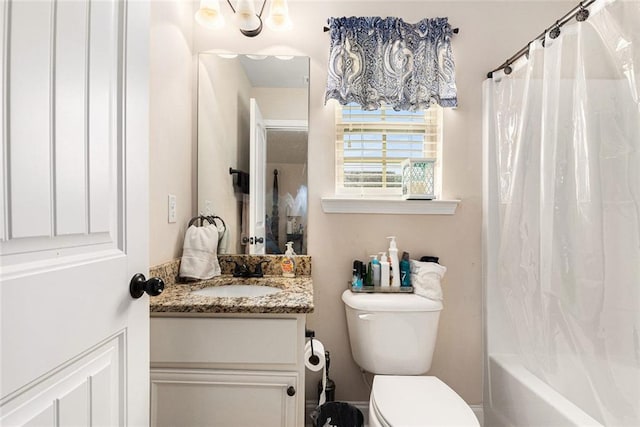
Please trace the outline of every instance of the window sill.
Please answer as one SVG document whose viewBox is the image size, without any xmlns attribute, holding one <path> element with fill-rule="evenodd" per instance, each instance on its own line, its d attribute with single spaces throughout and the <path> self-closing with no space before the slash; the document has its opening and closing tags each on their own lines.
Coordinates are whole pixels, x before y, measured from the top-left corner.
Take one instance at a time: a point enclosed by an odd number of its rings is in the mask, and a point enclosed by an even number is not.
<svg viewBox="0 0 640 427">
<path fill-rule="evenodd" d="M 454 215 L 460 200 L 405 200 L 393 198 L 358 198 L 333 196 L 320 199 L 324 213 L 372 214 L 387 214 Z"/>
</svg>

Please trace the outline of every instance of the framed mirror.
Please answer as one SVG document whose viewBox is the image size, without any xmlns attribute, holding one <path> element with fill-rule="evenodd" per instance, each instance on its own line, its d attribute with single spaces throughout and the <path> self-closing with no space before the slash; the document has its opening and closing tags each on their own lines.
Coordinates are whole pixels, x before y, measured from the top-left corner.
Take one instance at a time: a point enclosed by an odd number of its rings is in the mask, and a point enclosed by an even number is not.
<svg viewBox="0 0 640 427">
<path fill-rule="evenodd" d="M 309 59 L 305 57 L 200 53 L 198 60 L 198 176 L 197 180 L 198 214 L 215 215 L 223 219 L 226 229 L 217 251 L 223 254 L 273 254 L 284 253 L 286 241 L 293 241 L 296 254 L 307 254 L 307 191 L 308 93 Z"/>
</svg>

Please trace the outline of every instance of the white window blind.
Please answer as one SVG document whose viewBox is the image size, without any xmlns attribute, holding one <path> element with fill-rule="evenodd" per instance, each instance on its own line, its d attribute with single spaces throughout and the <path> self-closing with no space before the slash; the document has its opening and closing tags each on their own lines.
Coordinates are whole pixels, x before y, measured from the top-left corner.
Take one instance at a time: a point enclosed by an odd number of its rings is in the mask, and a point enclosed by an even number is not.
<svg viewBox="0 0 640 427">
<path fill-rule="evenodd" d="M 440 176 L 439 170 L 441 153 L 442 129 L 442 108 L 435 105 L 426 110 L 411 111 L 395 111 L 386 105 L 375 111 L 364 111 L 358 104 L 336 105 L 336 194 L 392 195 L 401 193 L 401 176 L 400 163 L 407 158 L 436 158 L 436 177 Z"/>
</svg>

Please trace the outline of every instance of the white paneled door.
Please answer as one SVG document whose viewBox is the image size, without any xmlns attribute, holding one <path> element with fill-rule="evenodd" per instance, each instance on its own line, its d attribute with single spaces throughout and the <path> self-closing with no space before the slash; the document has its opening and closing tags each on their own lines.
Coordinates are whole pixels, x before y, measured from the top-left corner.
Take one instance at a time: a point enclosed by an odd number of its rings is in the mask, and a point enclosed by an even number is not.
<svg viewBox="0 0 640 427">
<path fill-rule="evenodd" d="M 134 274 L 148 270 L 148 177 L 148 79 L 149 3 L 139 0 L 0 0 L 0 87 L 1 91 L 0 214 L 0 426 L 147 426 L 149 419 L 149 297 L 133 299 L 129 292 L 129 281 Z"/>
<path fill-rule="evenodd" d="M 261 112 L 255 99 L 251 97 L 250 102 L 250 185 L 249 219 L 250 239 L 250 254 L 265 254 L 266 232 L 266 214 L 265 202 L 266 180 L 266 127 Z"/>
</svg>

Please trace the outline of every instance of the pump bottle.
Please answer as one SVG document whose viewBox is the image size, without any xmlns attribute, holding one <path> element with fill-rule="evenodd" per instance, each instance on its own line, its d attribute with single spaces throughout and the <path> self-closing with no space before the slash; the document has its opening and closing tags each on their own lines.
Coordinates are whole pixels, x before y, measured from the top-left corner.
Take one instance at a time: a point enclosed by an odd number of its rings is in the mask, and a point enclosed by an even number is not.
<svg viewBox="0 0 640 427">
<path fill-rule="evenodd" d="M 388 239 L 390 239 L 389 252 L 389 259 L 390 257 L 392 279 L 391 286 L 397 287 L 401 287 L 401 280 L 400 269 L 399 264 L 398 251 L 395 239 L 395 236 L 389 236 Z"/>
<path fill-rule="evenodd" d="M 281 262 L 281 266 L 283 277 L 288 277 L 290 278 L 295 277 L 295 261 L 294 256 L 296 255 L 293 249 L 293 242 L 287 242 L 286 245 L 287 248 Z"/>
<path fill-rule="evenodd" d="M 381 281 L 380 286 L 383 287 L 388 287 L 390 284 L 390 267 L 386 253 L 387 252 L 383 252 L 381 256 L 380 262 L 381 270 Z"/>
</svg>

